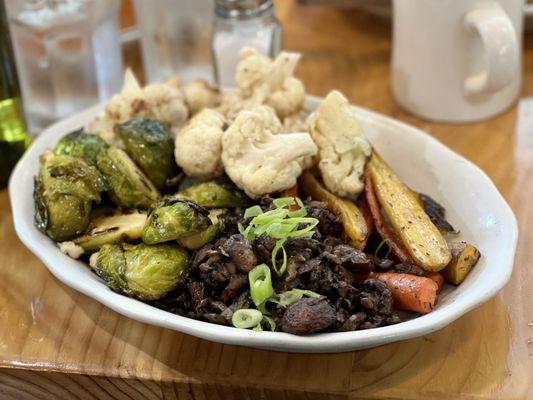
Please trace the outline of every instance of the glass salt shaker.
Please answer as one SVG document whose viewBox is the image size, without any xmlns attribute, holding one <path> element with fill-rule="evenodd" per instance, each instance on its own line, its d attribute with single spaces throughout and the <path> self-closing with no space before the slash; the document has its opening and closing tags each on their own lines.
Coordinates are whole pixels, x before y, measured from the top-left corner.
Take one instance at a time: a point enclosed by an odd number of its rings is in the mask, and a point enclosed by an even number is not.
<svg viewBox="0 0 533 400">
<path fill-rule="evenodd" d="M 239 54 L 242 47 L 254 47 L 261 53 L 270 57 L 276 56 L 281 49 L 282 28 L 274 14 L 274 5 L 272 0 L 216 0 L 214 28 L 212 42 L 212 46 L 215 69 L 215 79 L 220 86 L 235 86 L 235 72 Z"/>
</svg>

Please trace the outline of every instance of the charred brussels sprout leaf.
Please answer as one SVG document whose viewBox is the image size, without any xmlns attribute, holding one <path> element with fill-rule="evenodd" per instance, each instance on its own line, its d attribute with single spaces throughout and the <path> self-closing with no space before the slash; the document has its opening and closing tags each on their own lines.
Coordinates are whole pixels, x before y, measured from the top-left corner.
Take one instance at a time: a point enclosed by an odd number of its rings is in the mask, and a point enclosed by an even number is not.
<svg viewBox="0 0 533 400">
<path fill-rule="evenodd" d="M 59 241 L 68 240 L 83 233 L 87 228 L 93 201 L 100 202 L 100 194 L 104 187 L 104 183 L 100 174 L 96 168 L 89 166 L 81 159 L 68 156 L 55 156 L 50 153 L 45 153 L 42 158 L 42 165 L 39 175 L 35 181 L 34 193 L 35 209 L 35 220 L 36 226 L 54 240 Z"/>
<path fill-rule="evenodd" d="M 175 197 L 189 199 L 206 208 L 232 208 L 245 207 L 250 204 L 250 200 L 244 193 L 233 187 L 230 184 L 220 183 L 213 181 L 200 183 L 187 188 L 179 192 Z"/>
<path fill-rule="evenodd" d="M 188 264 L 188 254 L 176 244 L 161 244 L 152 246 L 141 244 L 136 246 L 125 245 L 126 269 L 125 277 L 131 294 L 143 300 L 155 300 L 162 297 L 176 286 L 184 277 Z"/>
<path fill-rule="evenodd" d="M 156 188 L 123 150 L 112 146 L 99 154 L 97 162 L 97 166 L 100 171 L 104 175 L 111 200 L 118 205 L 125 208 L 149 208 L 159 199 L 160 195 Z"/>
<path fill-rule="evenodd" d="M 99 217 L 92 221 L 89 227 L 89 231 L 84 235 L 73 240 L 75 244 L 83 248 L 84 252 L 91 252 L 97 250 L 106 244 L 135 241 L 141 239 L 144 226 L 147 219 L 147 214 L 135 212 L 134 213 Z"/>
<path fill-rule="evenodd" d="M 225 226 L 225 210 L 211 210 L 209 214 L 209 218 L 212 224 L 202 231 L 178 238 L 177 241 L 181 246 L 191 250 L 195 250 L 210 242 L 214 240 L 217 235 L 224 230 Z"/>
<path fill-rule="evenodd" d="M 98 136 L 93 134 L 85 134 L 82 129 L 70 133 L 63 137 L 56 146 L 54 150 L 54 155 L 68 155 L 73 157 L 82 158 L 88 165 L 96 166 L 97 157 L 101 151 L 106 149 L 107 147 L 106 143 Z"/>
<path fill-rule="evenodd" d="M 159 189 L 165 189 L 167 179 L 174 177 L 178 172 L 178 168 L 175 161 L 174 152 L 174 142 L 169 134 L 165 125 L 159 121 L 147 119 L 134 119 L 118 126 L 118 132 L 125 145 L 127 152 L 131 157 L 141 168 L 144 172 Z"/>
<path fill-rule="evenodd" d="M 143 300 L 157 300 L 176 287 L 179 282 L 183 280 L 188 264 L 188 254 L 176 244 L 162 244 L 151 246 L 143 244 L 137 245 L 121 244 L 123 245 L 104 245 L 96 256 L 94 267 L 95 271 L 106 283 L 113 290 L 127 294 Z"/>
<path fill-rule="evenodd" d="M 129 293 L 127 284 L 125 279 L 126 261 L 122 245 L 118 244 L 109 244 L 103 246 L 97 254 L 96 262 L 93 267 L 98 276 L 103 279 L 108 286 L 115 291 L 120 292 Z"/>
<path fill-rule="evenodd" d="M 142 238 L 144 243 L 149 244 L 155 244 L 178 239 L 178 238 L 202 231 L 208 228 L 211 223 L 207 210 L 190 201 L 184 200 L 170 200 L 166 204 L 156 208 L 149 214 L 148 219 L 144 228 Z"/>
</svg>

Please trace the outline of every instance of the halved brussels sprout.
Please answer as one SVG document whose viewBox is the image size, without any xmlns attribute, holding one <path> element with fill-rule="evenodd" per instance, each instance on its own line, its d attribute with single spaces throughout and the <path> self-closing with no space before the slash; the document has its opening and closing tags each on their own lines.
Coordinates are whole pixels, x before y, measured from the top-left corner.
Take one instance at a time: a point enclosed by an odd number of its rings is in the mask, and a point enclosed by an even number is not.
<svg viewBox="0 0 533 400">
<path fill-rule="evenodd" d="M 109 287 L 115 291 L 120 292 L 129 293 L 128 289 L 128 285 L 125 279 L 126 265 L 126 260 L 124 255 L 124 251 L 121 244 L 110 244 L 102 246 L 99 252 L 94 254 L 91 258 L 91 264 L 98 276 L 100 276 Z"/>
<path fill-rule="evenodd" d="M 225 226 L 225 222 L 224 218 L 225 210 L 216 209 L 210 211 L 209 215 L 212 225 L 208 226 L 206 229 L 196 233 L 178 238 L 177 241 L 179 245 L 186 248 L 191 250 L 195 250 L 212 241 L 218 234 L 224 230 Z"/>
<path fill-rule="evenodd" d="M 83 129 L 79 129 L 79 130 L 69 133 L 61 139 L 54 149 L 54 155 L 68 155 L 73 157 L 82 158 L 88 165 L 96 166 L 97 158 L 100 152 L 108 147 L 106 143 L 97 135 L 84 133 Z"/>
<path fill-rule="evenodd" d="M 97 160 L 97 167 L 105 177 L 111 200 L 118 205 L 125 208 L 150 208 L 160 198 L 160 194 L 153 184 L 135 164 L 127 154 L 122 150 L 116 147 L 112 146 L 100 153 Z"/>
<path fill-rule="evenodd" d="M 142 300 L 155 300 L 159 299 L 176 287 L 179 282 L 183 280 L 188 266 L 188 254 L 176 244 L 160 244 L 151 246 L 143 244 L 136 245 L 122 244 L 103 245 L 100 251 L 94 257 L 92 265 L 97 273 L 106 283 L 112 289 L 132 296 Z"/>
<path fill-rule="evenodd" d="M 35 223 L 38 228 L 56 241 L 63 241 L 71 239 L 85 232 L 89 224 L 89 219 L 93 201 L 100 202 L 100 194 L 104 187 L 104 181 L 96 168 L 88 165 L 81 159 L 68 156 L 56 156 L 47 151 L 41 158 L 42 165 L 39 175 L 35 180 L 34 192 L 35 210 Z"/>
<path fill-rule="evenodd" d="M 104 245 L 108 244 L 141 240 L 143 229 L 148 216 L 144 213 L 134 212 L 129 214 L 112 215 L 99 217 L 92 221 L 89 227 L 89 231 L 84 235 L 73 240 L 74 244 L 80 246 L 86 252 L 96 251 Z"/>
<path fill-rule="evenodd" d="M 147 244 L 155 244 L 178 239 L 178 238 L 205 230 L 211 224 L 207 210 L 190 201 L 189 200 L 169 200 L 163 205 L 153 209 L 149 215 L 143 231 L 142 238 L 143 242 Z"/>
<path fill-rule="evenodd" d="M 171 178 L 177 175 L 178 169 L 174 155 L 174 143 L 165 125 L 158 120 L 144 119 L 134 119 L 122 124 L 118 125 L 118 133 L 125 145 L 127 152 L 131 157 L 140 167 L 157 188 L 162 189 L 166 188 L 166 181 Z"/>
<path fill-rule="evenodd" d="M 175 197 L 189 199 L 206 208 L 232 208 L 245 207 L 250 204 L 250 199 L 241 191 L 229 184 L 221 183 L 214 181 L 210 181 L 197 184 L 189 187 L 176 194 Z"/>
</svg>

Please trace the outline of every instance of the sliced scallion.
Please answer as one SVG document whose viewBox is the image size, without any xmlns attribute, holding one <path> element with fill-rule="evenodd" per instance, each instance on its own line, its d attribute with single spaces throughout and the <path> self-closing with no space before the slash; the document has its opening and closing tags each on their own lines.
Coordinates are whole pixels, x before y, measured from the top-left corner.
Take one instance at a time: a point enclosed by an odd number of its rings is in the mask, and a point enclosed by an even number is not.
<svg viewBox="0 0 533 400">
<path fill-rule="evenodd" d="M 235 327 L 244 329 L 248 329 L 256 326 L 262 322 L 263 316 L 261 312 L 257 310 L 253 309 L 240 309 L 235 311 L 232 317 L 232 323 Z"/>
<path fill-rule="evenodd" d="M 278 305 L 278 307 L 287 307 L 292 304 L 300 300 L 304 296 L 316 298 L 320 298 L 320 294 L 314 292 L 309 290 L 297 289 L 292 289 L 292 290 L 284 292 L 280 294 L 276 302 Z"/>
<path fill-rule="evenodd" d="M 245 218 L 252 218 L 247 227 L 239 226 L 239 232 L 248 240 L 252 240 L 264 234 L 276 240 L 276 244 L 272 252 L 272 267 L 278 276 L 282 276 L 286 269 L 287 255 L 283 247 L 285 243 L 289 238 L 302 237 L 311 237 L 314 233 L 314 229 L 318 224 L 318 220 L 307 216 L 307 211 L 302 201 L 298 198 L 287 197 L 273 200 L 273 205 L 277 208 L 263 212 L 259 206 L 254 206 L 247 209 L 244 214 Z M 278 254 L 282 250 L 282 261 L 281 266 L 277 264 Z M 299 205 L 299 209 L 291 211 L 288 207 L 295 204 Z"/>
<path fill-rule="evenodd" d="M 250 294 L 255 305 L 259 306 L 265 303 L 265 301 L 273 295 L 274 291 L 272 283 L 271 272 L 269 267 L 265 264 L 260 264 L 251 270 L 248 274 L 250 289 Z"/>
</svg>

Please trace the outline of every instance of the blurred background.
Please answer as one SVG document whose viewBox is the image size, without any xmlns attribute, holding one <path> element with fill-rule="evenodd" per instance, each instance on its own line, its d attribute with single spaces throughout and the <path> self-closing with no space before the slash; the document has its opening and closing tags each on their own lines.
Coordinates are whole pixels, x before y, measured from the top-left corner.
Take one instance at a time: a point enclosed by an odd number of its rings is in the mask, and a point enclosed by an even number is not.
<svg viewBox="0 0 533 400">
<path fill-rule="evenodd" d="M 5 81 L 0 95 L 11 102 L 2 111 L 12 121 L 20 120 L 16 128 L 4 129 L 0 142 L 16 141 L 26 147 L 29 141 L 22 133 L 37 134 L 50 124 L 96 104 L 102 103 L 121 90 L 125 68 L 131 68 L 141 83 L 161 82 L 177 75 L 183 83 L 196 79 L 223 86 L 235 85 L 234 75 L 239 51 L 243 46 L 254 46 L 262 53 L 273 58 L 282 49 L 299 52 L 303 55 L 297 71 L 309 94 L 324 95 L 329 89 L 340 88 L 353 102 L 372 109 L 394 115 L 393 98 L 380 96 L 392 84 L 402 88 L 404 70 L 390 81 L 382 78 L 394 75 L 395 71 L 390 62 L 393 55 L 393 1 L 387 0 L 2 0 L 7 9 L 2 28 L 3 73 Z M 481 109 L 481 118 L 466 107 L 450 117 L 443 115 L 428 115 L 426 119 L 451 122 L 479 120 L 505 110 L 516 98 L 521 86 L 521 72 L 519 68 L 510 72 L 513 82 L 504 81 L 508 93 L 475 98 L 473 104 L 477 108 L 482 101 L 493 102 L 488 113 Z M 519 0 L 493 1 L 514 25 L 509 27 L 516 35 L 515 47 L 522 47 L 522 19 L 526 30 L 531 27 L 533 5 Z M 473 59 L 473 81 L 482 82 L 486 61 L 479 44 L 479 37 L 471 36 L 457 42 L 467 54 L 480 53 L 479 57 L 461 55 L 453 57 Z M 411 46 L 409 32 L 405 31 L 408 48 L 404 58 L 418 60 L 425 51 Z M 401 107 L 419 115 L 407 101 L 402 101 L 402 92 L 396 89 L 393 93 Z M 429 14 L 408 12 L 412 16 L 427 19 Z M 518 57 L 515 63 L 520 66 L 521 49 L 512 58 Z M 398 5 L 417 4 L 409 0 Z M 465 5 L 471 1 L 453 3 Z M 433 67 L 426 66 L 431 74 Z M 420 78 L 422 89 L 426 86 Z"/>
</svg>

